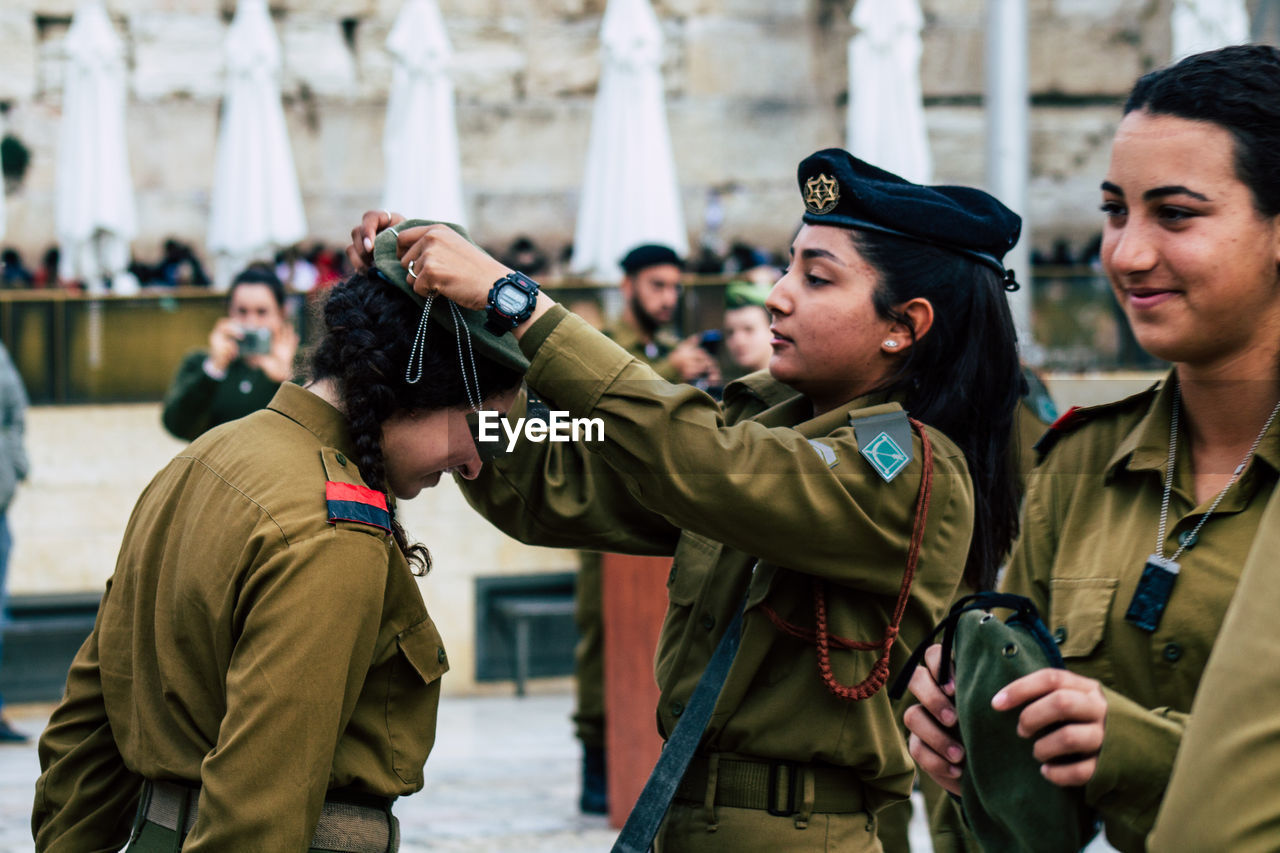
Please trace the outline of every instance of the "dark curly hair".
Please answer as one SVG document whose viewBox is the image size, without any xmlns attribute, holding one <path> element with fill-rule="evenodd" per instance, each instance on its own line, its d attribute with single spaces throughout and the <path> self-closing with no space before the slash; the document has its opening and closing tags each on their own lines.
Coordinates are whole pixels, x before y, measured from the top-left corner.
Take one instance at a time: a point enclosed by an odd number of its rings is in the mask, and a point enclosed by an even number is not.
<svg viewBox="0 0 1280 853">
<path fill-rule="evenodd" d="M 341 398 L 361 475 L 368 486 L 387 493 L 385 459 L 382 449 L 382 425 L 397 412 L 428 411 L 468 405 L 455 337 L 433 322 L 426 340 L 421 381 L 411 384 L 405 380 L 406 370 L 422 310 L 406 295 L 370 271 L 360 271 L 328 291 L 321 310 L 323 336 L 310 354 L 308 374 L 312 380 L 333 379 Z M 522 381 L 522 374 L 482 357 L 474 358 L 480 396 L 484 399 L 515 387 Z M 392 535 L 419 575 L 430 569 L 430 554 L 422 544 L 410 545 L 399 522 L 392 517 Z M 445 304 L 437 304 L 434 310 L 445 310 Z"/>
<path fill-rule="evenodd" d="M 1124 107 L 1125 114 L 1138 110 L 1220 125 L 1231 134 L 1235 143 L 1235 168 L 1237 176 L 1252 192 L 1255 208 L 1264 218 L 1280 215 L 1280 50 L 1269 45 L 1251 44 L 1232 46 L 1190 56 L 1172 65 L 1146 74 L 1137 81 Z"/>
<path fill-rule="evenodd" d="M 880 282 L 872 297 L 878 316 L 912 326 L 910 320 L 892 308 L 917 297 L 928 298 L 934 309 L 933 327 L 910 347 L 901 367 L 883 389 L 905 394 L 904 407 L 914 418 L 945 433 L 963 452 L 974 484 L 975 514 L 973 533 L 964 573 L 967 582 L 977 590 L 990 590 L 1018 532 L 1019 493 L 1013 459 L 1007 450 L 1016 408 L 1025 385 L 1019 361 L 1016 334 L 1000 274 L 955 252 L 896 236 L 854 229 L 851 237 L 860 254 L 879 274 Z"/>
</svg>

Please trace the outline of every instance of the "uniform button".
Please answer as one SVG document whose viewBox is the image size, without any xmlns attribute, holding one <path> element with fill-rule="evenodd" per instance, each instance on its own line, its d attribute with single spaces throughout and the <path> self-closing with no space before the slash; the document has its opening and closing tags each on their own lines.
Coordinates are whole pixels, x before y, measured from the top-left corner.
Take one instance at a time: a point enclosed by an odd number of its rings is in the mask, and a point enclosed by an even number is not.
<svg viewBox="0 0 1280 853">
<path fill-rule="evenodd" d="M 1180 545 L 1185 550 L 1190 550 L 1195 544 L 1198 538 L 1192 530 L 1187 530 L 1179 534 L 1178 540 Z"/>
<path fill-rule="evenodd" d="M 715 620 L 713 616 L 709 614 L 704 614 L 701 620 L 701 624 L 704 629 L 709 631 L 712 630 L 715 624 Z"/>
<path fill-rule="evenodd" d="M 442 647 L 438 649 L 438 662 L 442 664 L 446 662 L 446 652 Z"/>
<path fill-rule="evenodd" d="M 670 712 L 673 716 L 678 717 L 683 713 L 684 707 L 679 701 L 673 701 L 669 707 Z"/>
<path fill-rule="evenodd" d="M 336 453 L 336 460 L 340 466 L 345 466 L 347 462 L 346 457 L 340 453 Z"/>
<path fill-rule="evenodd" d="M 1059 645 L 1063 644 L 1067 636 L 1067 632 L 1065 626 L 1059 626 L 1054 631 L 1052 636 L 1055 643 Z"/>
<path fill-rule="evenodd" d="M 1175 663 L 1181 658 L 1183 651 L 1180 645 L 1175 642 L 1170 642 L 1164 646 L 1162 654 L 1165 661 Z"/>
<path fill-rule="evenodd" d="M 677 571 L 677 567 L 674 562 L 671 567 L 667 581 L 669 585 L 673 583 L 676 577 Z"/>
</svg>

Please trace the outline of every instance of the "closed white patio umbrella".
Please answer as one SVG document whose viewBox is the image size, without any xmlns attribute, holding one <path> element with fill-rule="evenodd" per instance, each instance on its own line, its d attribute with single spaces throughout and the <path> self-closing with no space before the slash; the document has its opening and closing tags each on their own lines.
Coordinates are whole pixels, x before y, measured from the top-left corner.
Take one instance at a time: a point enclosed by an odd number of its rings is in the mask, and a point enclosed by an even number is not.
<svg viewBox="0 0 1280 853">
<path fill-rule="evenodd" d="M 848 47 L 849 103 L 847 118 L 847 147 L 855 156 L 914 182 L 927 183 L 932 179 L 932 161 L 925 124 L 920 77 L 922 15 L 917 0 L 859 0 L 851 13 L 851 21 L 857 30 Z"/>
<path fill-rule="evenodd" d="M 226 290 L 232 278 L 252 260 L 270 261 L 277 249 L 295 244 L 306 236 L 307 228 L 280 97 L 281 50 L 264 0 L 240 0 L 227 34 L 225 50 L 227 76 L 212 193 L 208 247 L 215 260 L 215 288 Z"/>
<path fill-rule="evenodd" d="M 450 72 L 452 50 L 436 0 L 406 0 L 388 37 L 386 46 L 394 61 L 384 134 L 385 181 L 382 207 L 411 216 L 466 224 L 455 113 L 455 94 Z"/>
<path fill-rule="evenodd" d="M 602 72 L 595 102 L 571 265 L 573 271 L 601 281 L 620 280 L 619 261 L 628 250 L 642 243 L 662 243 L 684 256 L 689 250 L 665 109 L 663 80 L 661 75 L 662 37 L 658 20 L 647 0 L 609 0 L 602 24 Z"/>
<path fill-rule="evenodd" d="M 1249 41 L 1250 30 L 1248 14 L 1243 0 L 1175 0 L 1171 16 L 1172 36 L 1172 56 L 1174 60 L 1193 54 L 1233 44 L 1240 44 Z"/>
<path fill-rule="evenodd" d="M 55 181 L 55 228 L 60 249 L 60 276 L 82 281 L 89 293 L 104 293 L 108 277 L 116 294 L 137 292 L 137 281 L 127 270 L 130 258 L 130 243 L 136 235 L 136 213 L 125 131 L 126 74 L 124 49 L 100 0 L 81 0 L 65 39 L 66 66 Z"/>
</svg>

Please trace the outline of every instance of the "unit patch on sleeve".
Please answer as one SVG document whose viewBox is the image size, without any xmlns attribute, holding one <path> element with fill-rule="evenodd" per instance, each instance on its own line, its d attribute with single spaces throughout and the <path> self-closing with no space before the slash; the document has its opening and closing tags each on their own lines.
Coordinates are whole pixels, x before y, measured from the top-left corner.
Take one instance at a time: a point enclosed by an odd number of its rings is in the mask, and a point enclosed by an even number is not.
<svg viewBox="0 0 1280 853">
<path fill-rule="evenodd" d="M 890 482 L 911 462 L 912 456 L 911 428 L 905 412 L 899 410 L 852 420 L 860 452 L 885 482 Z"/>
<path fill-rule="evenodd" d="M 348 521 L 365 524 L 379 528 L 387 532 L 391 532 L 391 519 L 385 495 L 381 492 L 367 487 L 350 483 L 326 481 L 326 495 L 329 522 Z"/>
</svg>

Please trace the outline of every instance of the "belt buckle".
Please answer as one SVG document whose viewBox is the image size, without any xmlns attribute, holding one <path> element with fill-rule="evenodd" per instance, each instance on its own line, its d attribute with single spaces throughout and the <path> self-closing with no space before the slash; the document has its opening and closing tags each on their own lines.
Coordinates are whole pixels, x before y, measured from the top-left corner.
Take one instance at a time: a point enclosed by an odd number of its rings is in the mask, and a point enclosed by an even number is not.
<svg viewBox="0 0 1280 853">
<path fill-rule="evenodd" d="M 766 800 L 766 809 L 771 816 L 788 817 L 796 814 L 797 784 L 799 776 L 798 765 L 788 762 L 777 762 L 771 761 L 769 765 L 768 778 L 768 790 Z M 787 768 L 787 782 L 786 811 L 781 811 L 775 808 L 778 785 L 778 777 L 780 768 Z"/>
</svg>

